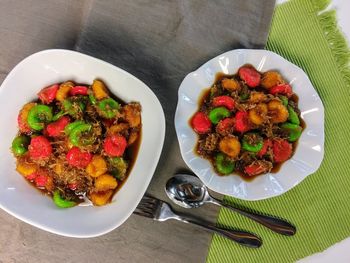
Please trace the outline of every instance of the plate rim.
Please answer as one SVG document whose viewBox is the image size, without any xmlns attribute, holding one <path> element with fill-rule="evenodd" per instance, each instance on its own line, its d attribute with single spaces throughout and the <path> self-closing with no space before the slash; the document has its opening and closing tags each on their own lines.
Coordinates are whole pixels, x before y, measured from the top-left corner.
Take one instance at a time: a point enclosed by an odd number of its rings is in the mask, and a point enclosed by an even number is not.
<svg viewBox="0 0 350 263">
<path fill-rule="evenodd" d="M 156 103 L 159 111 L 159 121 L 160 125 L 159 128 L 160 136 L 158 137 L 159 147 L 153 152 L 155 157 L 152 165 L 150 169 L 150 175 L 144 183 L 142 189 L 138 189 L 135 195 L 136 205 L 133 209 L 129 209 L 129 212 L 124 214 L 121 218 L 118 223 L 111 225 L 110 227 L 104 228 L 100 231 L 90 232 L 87 234 L 81 234 L 69 233 L 69 231 L 57 230 L 51 227 L 45 226 L 15 212 L 4 206 L 0 199 L 0 208 L 4 211 L 16 218 L 28 224 L 48 232 L 62 236 L 77 238 L 88 238 L 97 237 L 108 233 L 119 227 L 121 225 L 129 218 L 147 190 L 157 168 L 164 146 L 166 131 L 166 121 L 163 108 L 158 98 L 149 86 L 132 74 L 121 68 L 98 58 L 76 51 L 64 49 L 45 49 L 47 50 L 42 50 L 29 55 L 16 64 L 8 73 L 0 86 L 0 97 L 6 93 L 4 88 L 10 80 L 23 65 L 32 59 L 38 56 L 54 53 L 58 53 L 76 55 L 88 60 L 93 61 L 94 64 L 98 63 L 111 68 L 114 70 L 120 71 L 121 73 L 130 77 L 135 81 L 141 84 L 145 87 L 147 92 L 152 98 L 153 103 Z"/>
<path fill-rule="evenodd" d="M 325 122 L 324 107 L 323 102 L 317 91 L 308 76 L 304 70 L 280 55 L 272 51 L 263 49 L 233 49 L 218 55 L 204 63 L 193 71 L 187 74 L 180 84 L 178 91 L 178 101 L 174 118 L 175 128 L 179 146 L 182 158 L 186 164 L 201 180 L 209 189 L 215 192 L 225 195 L 233 197 L 239 199 L 247 201 L 256 201 L 263 200 L 276 197 L 281 195 L 289 191 L 306 179 L 310 175 L 316 172 L 320 167 L 323 161 L 324 157 L 325 128 Z M 287 189 L 285 189 L 281 192 L 257 197 L 254 198 L 238 196 L 233 193 L 229 193 L 226 191 L 219 190 L 217 186 L 213 186 L 205 182 L 201 177 L 201 175 L 196 173 L 191 167 L 191 165 L 185 156 L 184 151 L 184 147 L 181 142 L 178 119 L 179 119 L 179 111 L 181 99 L 180 100 L 180 95 L 183 90 L 185 90 L 185 85 L 189 78 L 198 73 L 202 69 L 209 66 L 212 63 L 219 60 L 221 58 L 232 54 L 233 53 L 239 53 L 239 52 L 243 53 L 250 52 L 259 52 L 274 56 L 285 63 L 294 68 L 303 74 L 303 75 L 309 83 L 314 92 L 318 95 L 320 106 L 320 114 L 322 117 L 322 132 L 320 135 L 321 145 L 322 143 L 321 152 L 321 157 L 319 162 L 312 171 L 299 180 L 295 181 L 294 184 Z M 201 91 L 202 91 L 210 87 L 201 87 Z M 196 101 L 197 107 L 198 105 L 198 101 Z M 244 181 L 248 184 L 250 182 Z M 274 173 L 275 175 L 279 173 Z"/>
</svg>

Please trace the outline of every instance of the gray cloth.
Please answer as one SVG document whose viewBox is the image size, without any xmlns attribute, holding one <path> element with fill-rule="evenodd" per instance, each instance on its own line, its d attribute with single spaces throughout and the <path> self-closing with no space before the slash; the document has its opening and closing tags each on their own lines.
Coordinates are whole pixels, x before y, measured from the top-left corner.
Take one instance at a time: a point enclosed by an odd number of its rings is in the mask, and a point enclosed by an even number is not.
<svg viewBox="0 0 350 263">
<path fill-rule="evenodd" d="M 164 149 L 155 174 L 148 191 L 154 195 L 167 200 L 163 190 L 166 180 L 176 172 L 188 169 L 181 158 L 174 128 L 173 120 L 177 101 L 177 90 L 184 76 L 211 58 L 226 51 L 237 48 L 263 48 L 266 41 L 275 0 L 231 0 L 205 1 L 136 0 L 132 1 L 112 0 L 82 0 L 78 1 L 60 0 L 16 0 L 0 0 L 0 82 L 21 59 L 39 50 L 51 48 L 61 48 L 74 49 L 102 59 L 128 71 L 146 83 L 157 95 L 165 111 L 167 128 Z M 86 240 L 71 239 L 50 234 L 27 225 L 0 211 L 0 262 L 63 262 L 201 262 L 205 260 L 211 236 L 195 227 L 177 222 L 160 223 L 133 216 L 118 229 L 102 237 Z M 207 206 L 191 211 L 214 222 L 217 210 L 211 206 Z"/>
<path fill-rule="evenodd" d="M 263 48 L 267 40 L 268 30 L 273 9 L 274 1 L 228 1 L 224 0 L 216 1 L 187 0 L 177 1 L 151 0 L 123 1 L 107 0 L 109 1 L 95 1 L 76 46 L 77 50 L 102 59 L 124 69 L 142 80 L 152 89 L 159 99 L 163 107 L 166 117 L 166 136 L 163 153 L 149 190 L 155 195 L 162 197 L 162 189 L 166 180 L 179 169 L 187 169 L 180 154 L 174 127 L 174 117 L 177 101 L 177 90 L 183 78 L 208 60 L 226 51 L 238 48 Z"/>
</svg>

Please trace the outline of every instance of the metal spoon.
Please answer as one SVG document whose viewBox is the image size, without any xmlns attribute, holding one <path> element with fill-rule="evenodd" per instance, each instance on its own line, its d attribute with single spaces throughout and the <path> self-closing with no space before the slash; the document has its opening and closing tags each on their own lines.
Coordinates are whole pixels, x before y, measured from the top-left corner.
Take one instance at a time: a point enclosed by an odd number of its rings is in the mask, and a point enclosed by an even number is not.
<svg viewBox="0 0 350 263">
<path fill-rule="evenodd" d="M 186 174 L 178 174 L 171 178 L 167 181 L 165 189 L 166 193 L 171 200 L 178 205 L 187 208 L 196 208 L 201 206 L 206 203 L 212 203 L 229 209 L 240 214 L 249 218 L 282 235 L 291 236 L 296 233 L 296 228 L 289 223 L 281 219 L 271 216 L 264 215 L 258 214 L 244 210 L 240 208 L 223 203 L 223 201 L 216 199 L 209 194 L 206 186 L 202 183 L 200 179 L 195 176 L 190 175 Z"/>
</svg>

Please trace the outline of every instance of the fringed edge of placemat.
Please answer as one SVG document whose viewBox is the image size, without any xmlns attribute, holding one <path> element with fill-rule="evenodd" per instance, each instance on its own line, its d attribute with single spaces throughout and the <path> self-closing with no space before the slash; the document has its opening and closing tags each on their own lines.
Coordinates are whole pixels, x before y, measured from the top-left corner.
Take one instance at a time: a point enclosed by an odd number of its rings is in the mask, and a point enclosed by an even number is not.
<svg viewBox="0 0 350 263">
<path fill-rule="evenodd" d="M 350 49 L 347 41 L 338 25 L 336 14 L 336 10 L 326 10 L 332 0 L 312 0 L 313 5 L 315 9 L 318 13 L 317 17 L 320 25 L 327 41 L 334 58 L 337 66 L 343 77 L 346 84 L 347 88 L 350 88 Z"/>
</svg>

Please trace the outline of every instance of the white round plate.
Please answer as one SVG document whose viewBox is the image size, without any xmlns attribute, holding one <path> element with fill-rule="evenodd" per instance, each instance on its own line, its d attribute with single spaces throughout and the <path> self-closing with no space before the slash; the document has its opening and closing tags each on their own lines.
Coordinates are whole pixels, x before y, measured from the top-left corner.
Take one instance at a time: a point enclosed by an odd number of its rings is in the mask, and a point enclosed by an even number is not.
<svg viewBox="0 0 350 263">
<path fill-rule="evenodd" d="M 92 237 L 104 234 L 114 229 L 123 223 L 133 212 L 146 190 L 153 175 L 161 153 L 165 134 L 165 119 L 161 105 L 152 91 L 142 82 L 135 77 L 123 70 L 100 60 L 77 52 L 65 50 L 46 50 L 34 54 L 21 61 L 8 75 L 0 87 L 0 139 L 0 207 L 12 215 L 32 225 L 47 231 L 66 236 L 75 237 Z M 142 138 L 136 162 L 129 176 L 124 184 L 114 197 L 111 204 L 102 207 L 86 206 L 88 207 L 79 206 L 68 209 L 60 209 L 55 206 L 52 200 L 29 185 L 22 176 L 15 171 L 15 160 L 10 151 L 11 143 L 17 132 L 17 115 L 22 106 L 29 101 L 36 99 L 37 92 L 42 88 L 51 84 L 71 80 L 81 83 L 91 83 L 96 78 L 103 80 L 112 92 L 126 102 L 139 101 L 142 107 Z"/>
<path fill-rule="evenodd" d="M 273 52 L 262 50 L 239 49 L 227 52 L 212 59 L 193 72 L 187 75 L 181 84 L 178 93 L 178 103 L 175 116 L 175 126 L 182 156 L 189 168 L 204 182 L 207 187 L 216 192 L 245 200 L 259 200 L 281 195 L 298 184 L 309 175 L 315 172 L 319 167 L 322 161 L 324 153 L 324 110 L 322 101 L 305 73 L 298 67 Z M 189 124 L 189 120 L 197 110 L 200 94 L 211 86 L 215 79 L 216 73 L 235 74 L 243 64 L 251 64 L 260 71 L 278 70 L 292 87 L 294 92 L 299 96 L 299 107 L 306 126 L 299 140 L 296 151 L 292 158 L 283 164 L 279 172 L 262 175 L 251 181 L 245 181 L 238 175 L 220 176 L 216 174 L 209 161 L 198 156 L 194 151 L 197 140 L 197 136 Z"/>
</svg>

